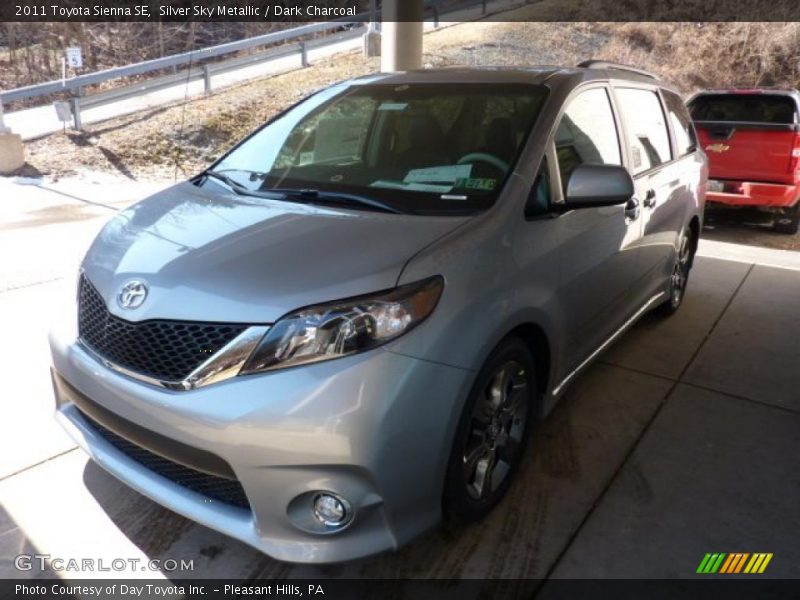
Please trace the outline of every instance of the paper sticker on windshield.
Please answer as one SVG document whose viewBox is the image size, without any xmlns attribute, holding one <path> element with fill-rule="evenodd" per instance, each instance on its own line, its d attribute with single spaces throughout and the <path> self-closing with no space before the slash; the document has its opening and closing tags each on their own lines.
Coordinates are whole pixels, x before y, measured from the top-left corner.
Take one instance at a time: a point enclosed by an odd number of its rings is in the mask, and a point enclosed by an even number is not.
<svg viewBox="0 0 800 600">
<path fill-rule="evenodd" d="M 467 179 L 471 173 L 472 165 L 467 164 L 463 165 L 449 165 L 418 169 L 414 169 L 408 172 L 404 179 L 406 183 L 418 182 L 437 183 L 453 183 L 461 179 Z"/>
<path fill-rule="evenodd" d="M 452 187 L 451 185 L 437 185 L 413 182 L 409 183 L 384 180 L 377 180 L 370 184 L 371 187 L 376 187 L 394 189 L 425 192 L 444 193 L 451 191 Z"/>
<path fill-rule="evenodd" d="M 461 178 L 455 181 L 454 188 L 459 189 L 470 189 L 486 191 L 491 191 L 495 189 L 497 184 L 497 180 L 492 178 Z"/>
<path fill-rule="evenodd" d="M 382 111 L 400 111 L 404 110 L 408 107 L 408 103 L 394 103 L 387 102 L 380 104 L 377 110 Z"/>
</svg>

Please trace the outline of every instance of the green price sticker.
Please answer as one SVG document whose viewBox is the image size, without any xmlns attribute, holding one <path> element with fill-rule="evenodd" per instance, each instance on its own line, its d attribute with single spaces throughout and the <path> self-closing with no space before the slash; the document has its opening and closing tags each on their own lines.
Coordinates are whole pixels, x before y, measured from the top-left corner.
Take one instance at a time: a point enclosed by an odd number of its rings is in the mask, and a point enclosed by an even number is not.
<svg viewBox="0 0 800 600">
<path fill-rule="evenodd" d="M 497 180 L 488 178 L 461 178 L 456 180 L 454 188 L 488 191 L 494 190 L 497 184 Z"/>
</svg>

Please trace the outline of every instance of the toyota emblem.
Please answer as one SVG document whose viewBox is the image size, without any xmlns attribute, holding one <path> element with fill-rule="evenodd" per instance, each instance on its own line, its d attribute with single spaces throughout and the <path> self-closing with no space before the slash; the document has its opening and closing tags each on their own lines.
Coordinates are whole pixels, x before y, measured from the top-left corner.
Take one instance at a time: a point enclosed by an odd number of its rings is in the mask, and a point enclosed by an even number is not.
<svg viewBox="0 0 800 600">
<path fill-rule="evenodd" d="M 132 280 L 125 283 L 122 287 L 117 297 L 118 303 L 123 309 L 138 309 L 144 302 L 148 293 L 148 287 L 145 281 L 139 280 Z"/>
</svg>

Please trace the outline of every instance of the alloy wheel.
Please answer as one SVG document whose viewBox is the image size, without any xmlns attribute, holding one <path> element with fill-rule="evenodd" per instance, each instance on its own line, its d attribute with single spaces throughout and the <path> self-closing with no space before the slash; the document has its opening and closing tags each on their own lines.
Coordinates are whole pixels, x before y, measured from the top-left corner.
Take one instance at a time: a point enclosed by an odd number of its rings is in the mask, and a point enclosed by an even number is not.
<svg viewBox="0 0 800 600">
<path fill-rule="evenodd" d="M 513 463 L 520 450 L 528 416 L 529 378 L 523 366 L 518 361 L 509 361 L 500 366 L 489 378 L 488 383 L 475 405 L 463 454 L 463 474 L 469 497 L 479 501 L 488 501 L 509 475 Z"/>
<path fill-rule="evenodd" d="M 681 238 L 679 251 L 676 260 L 671 277 L 670 294 L 670 303 L 673 309 L 677 308 L 682 302 L 688 280 L 692 253 L 691 244 L 689 236 L 684 233 Z"/>
</svg>

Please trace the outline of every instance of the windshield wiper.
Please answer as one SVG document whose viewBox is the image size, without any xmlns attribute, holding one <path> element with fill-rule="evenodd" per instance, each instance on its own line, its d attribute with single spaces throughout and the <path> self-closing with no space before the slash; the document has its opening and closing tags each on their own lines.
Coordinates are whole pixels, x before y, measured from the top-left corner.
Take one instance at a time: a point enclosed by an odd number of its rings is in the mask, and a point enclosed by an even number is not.
<svg viewBox="0 0 800 600">
<path fill-rule="evenodd" d="M 272 188 L 267 191 L 283 194 L 288 198 L 303 202 L 313 203 L 358 204 L 372 208 L 383 212 L 387 212 L 397 214 L 403 214 L 403 212 L 395 207 L 375 199 L 354 194 L 337 192 L 330 192 L 310 189 Z"/>
<path fill-rule="evenodd" d="M 208 170 L 203 173 L 204 176 L 213 178 L 223 182 L 235 192 L 241 195 L 253 195 L 251 191 L 245 186 L 222 173 L 211 170 Z"/>
<path fill-rule="evenodd" d="M 251 182 L 254 182 L 260 180 L 264 180 L 268 175 L 268 173 L 256 171 L 245 169 L 240 169 L 228 168 L 230 169 L 218 170 L 212 171 L 216 174 L 223 174 L 231 172 L 236 172 L 243 173 L 247 174 Z"/>
<path fill-rule="evenodd" d="M 213 178 L 223 182 L 236 193 L 243 196 L 273 200 L 286 200 L 285 194 L 278 192 L 273 192 L 269 191 L 263 192 L 256 190 L 252 190 L 228 176 L 219 171 L 208 170 L 203 173 L 204 176 Z"/>
<path fill-rule="evenodd" d="M 402 211 L 390 205 L 374 199 L 353 194 L 321 191 L 313 189 L 296 189 L 288 188 L 282 189 L 276 188 L 262 191 L 252 190 L 221 172 L 210 170 L 204 173 L 206 177 L 211 177 L 223 182 L 237 194 L 250 197 L 283 200 L 305 203 L 343 203 L 360 204 L 381 211 L 402 215 Z"/>
</svg>

